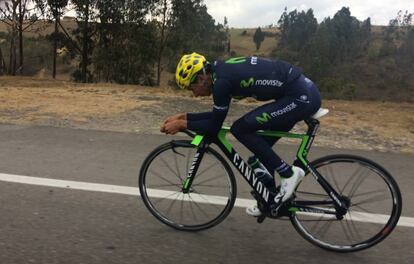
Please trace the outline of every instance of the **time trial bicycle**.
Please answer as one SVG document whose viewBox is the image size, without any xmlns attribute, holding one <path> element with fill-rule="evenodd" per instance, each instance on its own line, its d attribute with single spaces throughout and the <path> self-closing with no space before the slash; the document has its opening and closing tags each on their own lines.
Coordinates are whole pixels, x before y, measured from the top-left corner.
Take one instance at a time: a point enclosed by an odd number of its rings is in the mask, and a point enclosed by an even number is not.
<svg viewBox="0 0 414 264">
<path fill-rule="evenodd" d="M 213 227 L 222 221 L 228 216 L 234 205 L 245 207 L 252 206 L 252 200 L 236 198 L 237 188 L 234 175 L 228 161 L 230 161 L 252 188 L 252 193 L 262 214 L 257 220 L 260 224 L 266 218 L 288 218 L 298 233 L 308 241 L 315 245 L 328 250 L 339 252 L 352 252 L 369 248 L 386 238 L 396 226 L 400 216 L 402 207 L 402 199 L 398 185 L 391 175 L 380 165 L 364 157 L 342 154 L 325 156 L 309 162 L 307 157 L 319 126 L 318 119 L 329 111 L 321 108 L 315 115 L 305 121 L 308 127 L 306 134 L 270 131 L 257 131 L 262 137 L 284 137 L 301 139 L 294 164 L 304 169 L 307 175 L 298 186 L 294 195 L 279 208 L 275 208 L 273 201 L 276 194 L 268 190 L 251 168 L 241 157 L 226 138 L 230 128 L 223 127 L 214 138 L 184 130 L 193 140 L 173 140 L 161 145 L 151 152 L 143 163 L 139 175 L 139 189 L 144 204 L 154 216 L 164 224 L 182 231 L 198 231 Z M 216 146 L 224 153 L 224 157 L 213 147 Z"/>
</svg>

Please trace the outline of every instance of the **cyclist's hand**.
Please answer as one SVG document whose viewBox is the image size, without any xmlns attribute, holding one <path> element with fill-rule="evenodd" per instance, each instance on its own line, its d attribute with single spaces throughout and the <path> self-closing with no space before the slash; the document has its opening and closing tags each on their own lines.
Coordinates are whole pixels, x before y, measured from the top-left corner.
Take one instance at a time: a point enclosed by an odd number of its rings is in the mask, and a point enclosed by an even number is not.
<svg viewBox="0 0 414 264">
<path fill-rule="evenodd" d="M 186 118 L 187 114 L 185 113 L 178 113 L 180 114 L 173 115 L 166 118 L 163 124 L 164 125 L 170 122 L 177 120 L 186 120 Z"/>
<path fill-rule="evenodd" d="M 161 127 L 160 131 L 164 133 L 173 135 L 180 131 L 187 129 L 187 121 L 185 120 L 174 120 L 163 124 Z"/>
</svg>

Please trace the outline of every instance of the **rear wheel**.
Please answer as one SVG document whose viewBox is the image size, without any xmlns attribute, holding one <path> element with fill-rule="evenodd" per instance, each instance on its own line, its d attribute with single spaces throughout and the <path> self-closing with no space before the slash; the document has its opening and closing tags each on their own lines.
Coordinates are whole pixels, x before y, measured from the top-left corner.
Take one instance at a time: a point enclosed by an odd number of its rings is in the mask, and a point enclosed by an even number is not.
<svg viewBox="0 0 414 264">
<path fill-rule="evenodd" d="M 331 214 L 318 212 L 297 212 L 291 215 L 291 220 L 295 228 L 305 239 L 322 248 L 339 252 L 351 252 L 368 248 L 378 243 L 388 236 L 395 227 L 400 217 L 402 206 L 402 200 L 398 185 L 389 173 L 379 165 L 365 158 L 349 155 L 333 155 L 321 158 L 312 162 L 311 166 L 321 174 L 340 195 L 342 202 L 348 205 L 348 212 L 341 218 Z M 332 200 L 315 179 L 311 176 L 305 178 L 298 187 L 295 201 L 299 204 L 313 202 L 310 207 L 324 211 L 335 211 Z"/>
<path fill-rule="evenodd" d="M 231 210 L 234 205 L 236 197 L 236 184 L 233 172 L 222 156 L 213 149 L 208 146 L 193 181 L 189 192 L 182 192 L 183 182 L 186 178 L 191 166 L 197 148 L 188 141 L 173 141 L 162 145 L 149 154 L 142 166 L 139 177 L 139 185 L 141 196 L 146 206 L 153 215 L 160 221 L 169 226 L 180 230 L 189 231 L 198 231 L 212 227 L 224 220 Z"/>
</svg>

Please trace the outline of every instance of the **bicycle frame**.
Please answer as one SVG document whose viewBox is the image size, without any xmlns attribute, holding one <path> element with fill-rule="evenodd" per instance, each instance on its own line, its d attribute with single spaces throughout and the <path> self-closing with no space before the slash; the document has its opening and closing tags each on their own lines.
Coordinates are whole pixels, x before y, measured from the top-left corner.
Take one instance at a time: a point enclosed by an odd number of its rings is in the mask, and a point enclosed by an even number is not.
<svg viewBox="0 0 414 264">
<path fill-rule="evenodd" d="M 305 121 L 308 125 L 308 130 L 306 134 L 298 134 L 285 132 L 269 131 L 258 131 L 257 134 L 261 136 L 272 137 L 284 137 L 301 139 L 301 143 L 297 152 L 295 165 L 302 167 L 305 171 L 309 171 L 326 192 L 332 199 L 333 202 L 310 202 L 303 201 L 303 203 L 297 202 L 288 209 L 292 212 L 297 211 L 320 213 L 333 214 L 340 218 L 347 212 L 347 206 L 338 193 L 310 164 L 307 158 L 310 149 L 319 126 L 319 121 L 315 119 L 310 119 Z M 196 134 L 191 143 L 198 148 L 193 160 L 186 179 L 184 180 L 182 190 L 184 193 L 188 193 L 208 144 L 213 143 L 217 145 L 249 184 L 256 194 L 255 198 L 260 200 L 259 202 L 268 207 L 270 206 L 276 194 L 269 191 L 266 187 L 255 174 L 251 168 L 241 157 L 226 138 L 230 130 L 228 127 L 223 127 L 219 132 L 216 138 L 209 138 L 203 135 Z M 336 209 L 336 211 L 309 207 L 309 205 L 318 205 L 330 203 L 333 203 Z"/>
</svg>

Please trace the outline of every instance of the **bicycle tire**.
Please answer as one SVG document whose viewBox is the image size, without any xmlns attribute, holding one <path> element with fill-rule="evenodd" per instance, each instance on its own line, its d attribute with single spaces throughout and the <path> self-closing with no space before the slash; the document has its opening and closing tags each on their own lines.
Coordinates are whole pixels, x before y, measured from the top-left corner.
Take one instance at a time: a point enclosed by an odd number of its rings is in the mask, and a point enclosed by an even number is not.
<svg viewBox="0 0 414 264">
<path fill-rule="evenodd" d="M 150 153 L 142 164 L 139 175 L 139 187 L 141 196 L 144 203 L 153 216 L 163 223 L 178 230 L 185 231 L 198 231 L 210 228 L 218 224 L 225 219 L 232 209 L 236 200 L 237 188 L 234 175 L 229 165 L 223 157 L 211 147 L 207 147 L 199 168 L 193 181 L 192 192 L 185 194 L 181 191 L 183 181 L 187 175 L 189 167 L 189 162 L 193 157 L 192 153 L 198 149 L 187 140 L 179 140 L 166 143 L 161 145 Z M 160 187 L 162 184 L 151 186 L 152 182 L 158 181 L 170 184 L 163 184 L 168 186 L 161 186 L 169 189 L 163 198 L 158 195 L 159 190 L 153 190 L 152 187 L 156 186 Z M 206 178 L 202 175 L 209 170 L 208 166 L 211 166 L 210 159 L 219 165 L 217 171 L 214 171 L 214 177 Z M 177 198 L 169 205 L 168 212 L 162 208 L 161 204 L 169 202 L 173 198 Z M 153 165 L 159 168 L 160 172 L 153 173 Z M 196 215 L 200 212 L 206 219 Z M 159 197 L 151 197 L 151 192 Z M 175 169 L 178 175 L 173 175 Z M 221 178 L 221 173 L 226 174 Z M 211 186 L 215 182 L 217 186 Z M 187 163 L 184 169 L 184 162 Z M 165 167 L 163 172 L 161 167 Z M 183 171 L 185 175 L 181 177 Z M 214 194 L 205 194 L 211 192 Z M 182 161 L 184 156 L 185 162 Z M 171 161 L 170 165 L 167 161 Z M 193 216 L 192 222 L 190 221 Z"/>
<path fill-rule="evenodd" d="M 398 185 L 391 175 L 380 165 L 366 158 L 352 155 L 329 155 L 313 161 L 310 165 L 315 169 L 336 189 L 339 194 L 349 200 L 349 209 L 342 221 L 322 214 L 317 216 L 307 213 L 292 213 L 290 219 L 297 232 L 308 241 L 321 248 L 337 252 L 353 252 L 370 248 L 383 240 L 390 234 L 397 224 L 402 211 L 402 199 Z M 300 201 L 301 197 L 312 196 L 320 200 L 325 194 L 325 199 L 329 200 L 328 195 L 317 191 L 317 182 L 309 176 L 305 178 L 298 187 L 295 199 Z M 315 186 L 305 183 L 306 178 L 311 178 Z M 352 176 L 348 176 L 354 166 L 358 167 Z M 358 189 L 364 183 L 363 193 L 357 193 Z M 373 211 L 373 205 L 378 206 L 379 213 Z M 329 176 L 328 172 L 334 172 L 339 177 Z M 317 229 L 318 225 L 322 225 L 318 235 Z M 330 171 L 329 166 L 332 165 L 336 165 Z M 311 222 L 317 223 L 310 228 Z M 380 176 L 375 179 L 372 175 Z M 341 229 L 345 234 L 340 234 Z M 351 183 L 354 179 L 356 183 Z M 369 210 L 367 207 L 370 202 Z M 341 186 L 343 182 L 347 183 Z"/>
</svg>

